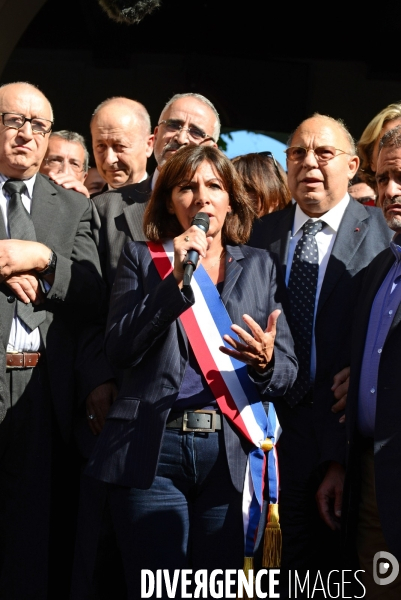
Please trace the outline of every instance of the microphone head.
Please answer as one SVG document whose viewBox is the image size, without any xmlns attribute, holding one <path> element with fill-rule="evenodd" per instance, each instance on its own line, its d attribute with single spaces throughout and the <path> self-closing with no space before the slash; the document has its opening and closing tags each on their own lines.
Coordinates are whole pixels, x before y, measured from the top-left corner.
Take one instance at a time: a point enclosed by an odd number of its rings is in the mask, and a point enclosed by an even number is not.
<svg viewBox="0 0 401 600">
<path fill-rule="evenodd" d="M 161 0 L 98 0 L 100 5 L 105 11 L 111 19 L 119 23 L 131 24 L 138 23 L 148 14 L 150 14 L 156 8 L 160 7 L 161 4 Z"/>
<path fill-rule="evenodd" d="M 209 229 L 210 221 L 208 214 L 202 212 L 198 212 L 195 216 L 192 221 L 191 225 L 195 225 L 196 226 L 206 233 Z"/>
</svg>

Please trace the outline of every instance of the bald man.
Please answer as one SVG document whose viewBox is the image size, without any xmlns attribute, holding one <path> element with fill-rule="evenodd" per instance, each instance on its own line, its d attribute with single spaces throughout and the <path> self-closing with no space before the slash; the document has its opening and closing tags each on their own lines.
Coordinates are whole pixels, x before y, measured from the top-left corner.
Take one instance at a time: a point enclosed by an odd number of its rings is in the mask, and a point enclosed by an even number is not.
<svg viewBox="0 0 401 600">
<path fill-rule="evenodd" d="M 279 257 L 288 289 L 291 312 L 290 323 L 299 365 L 298 378 L 290 394 L 274 402 L 283 431 L 278 449 L 279 455 L 281 491 L 280 508 L 283 535 L 282 586 L 280 598 L 287 598 L 288 572 L 338 568 L 339 544 L 335 534 L 329 531 L 339 529 L 345 453 L 345 437 L 344 424 L 332 410 L 339 381 L 345 379 L 350 358 L 350 334 L 353 312 L 363 273 L 370 261 L 388 245 L 391 233 L 379 209 L 364 206 L 350 199 L 348 186 L 359 165 L 353 140 L 342 122 L 317 113 L 300 124 L 290 138 L 287 153 L 288 184 L 295 202 L 284 209 L 266 216 L 256 222 L 250 244 L 276 253 Z M 317 490 L 320 513 L 328 527 L 319 519 L 315 499 Z"/>
<path fill-rule="evenodd" d="M 147 160 L 152 154 L 154 137 L 151 133 L 151 127 L 150 118 L 144 106 L 138 102 L 124 97 L 115 97 L 102 102 L 94 111 L 91 122 L 92 147 L 97 169 L 99 173 L 107 183 L 107 189 L 118 189 L 127 185 L 141 182 L 147 178 L 146 168 Z"/>
<path fill-rule="evenodd" d="M 0 411 L 0 596 L 9 600 L 34 600 L 55 597 L 55 590 L 48 591 L 48 567 L 50 553 L 56 549 L 50 543 L 50 502 L 53 497 L 55 508 L 60 510 L 60 501 L 68 496 L 64 488 L 62 497 L 54 488 L 54 475 L 62 474 L 62 482 L 68 488 L 62 465 L 54 459 L 70 438 L 74 400 L 75 351 L 82 326 L 96 313 L 103 294 L 103 286 L 96 248 L 91 235 L 92 203 L 81 194 L 60 187 L 38 172 L 45 155 L 53 122 L 53 111 L 47 98 L 35 87 L 26 83 L 14 83 L 0 87 L 0 313 L 3 347 L 6 351 L 6 384 L 9 395 Z"/>
</svg>

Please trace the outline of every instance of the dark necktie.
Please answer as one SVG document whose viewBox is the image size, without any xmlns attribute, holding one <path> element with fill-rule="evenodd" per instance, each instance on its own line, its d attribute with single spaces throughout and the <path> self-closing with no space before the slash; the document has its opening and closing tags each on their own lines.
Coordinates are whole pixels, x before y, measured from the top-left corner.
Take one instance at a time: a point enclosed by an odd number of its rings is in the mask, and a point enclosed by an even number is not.
<svg viewBox="0 0 401 600">
<path fill-rule="evenodd" d="M 303 225 L 303 235 L 296 245 L 288 285 L 288 289 L 291 311 L 291 330 L 294 340 L 296 354 L 299 366 L 297 381 L 287 395 L 288 400 L 293 405 L 301 401 L 307 393 L 311 385 L 310 380 L 311 352 L 314 314 L 319 267 L 318 247 L 315 236 L 322 228 L 324 224 L 321 220 L 314 222 L 310 220 Z"/>
<path fill-rule="evenodd" d="M 8 224 L 11 239 L 32 241 L 36 241 L 36 235 L 34 225 L 30 215 L 23 205 L 21 194 L 27 191 L 25 183 L 20 180 L 12 180 L 8 179 L 2 188 L 11 196 L 8 207 Z M 34 308 L 32 304 L 27 305 L 17 299 L 17 316 L 32 330 L 39 326 L 45 319 L 46 316 L 45 311 L 34 312 Z"/>
</svg>

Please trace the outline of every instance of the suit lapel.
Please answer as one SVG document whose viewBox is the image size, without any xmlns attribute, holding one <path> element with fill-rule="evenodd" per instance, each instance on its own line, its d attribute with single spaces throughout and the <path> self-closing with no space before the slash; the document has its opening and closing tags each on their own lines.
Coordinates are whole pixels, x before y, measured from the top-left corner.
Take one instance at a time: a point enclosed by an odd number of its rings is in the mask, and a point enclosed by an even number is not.
<svg viewBox="0 0 401 600">
<path fill-rule="evenodd" d="M 393 320 L 391 325 L 387 336 L 386 341 L 396 328 L 400 325 L 401 321 L 401 303 L 400 303 L 397 309 Z M 394 262 L 394 256 L 391 250 L 391 257 L 390 255 L 390 251 L 389 254 L 388 261 L 386 262 L 384 267 L 382 267 L 386 269 L 384 273 L 383 278 L 384 279 L 385 274 L 386 276 L 391 266 Z"/>
<path fill-rule="evenodd" d="M 6 300 L 8 296 L 13 295 L 10 289 L 5 283 L 0 285 L 1 294 L 0 292 L 0 306 L 2 325 L 2 336 L 4 347 L 7 347 L 13 317 L 15 308 L 15 303 L 10 303 Z M 6 230 L 2 211 L 0 209 L 0 239 L 4 240 L 9 238 Z"/>
<path fill-rule="evenodd" d="M 242 265 L 237 261 L 241 261 L 244 257 L 243 253 L 240 247 L 227 245 L 225 261 L 225 277 L 224 284 L 221 296 L 222 300 L 225 306 L 242 271 Z"/>
<path fill-rule="evenodd" d="M 139 204 L 135 203 L 133 204 L 124 206 L 123 210 L 125 218 L 129 228 L 129 230 L 133 240 L 138 241 L 146 241 L 146 237 L 143 231 L 143 218 L 146 207 L 146 204 Z"/>
<path fill-rule="evenodd" d="M 328 263 L 319 298 L 317 314 L 321 311 L 322 307 L 330 295 L 332 291 L 352 260 L 357 251 L 369 230 L 369 215 L 365 208 L 360 204 L 351 199 L 346 209 L 338 231 Z"/>
<path fill-rule="evenodd" d="M 37 241 L 46 244 L 49 234 L 55 230 L 53 224 L 58 222 L 59 218 L 59 212 L 57 209 L 57 192 L 48 181 L 45 177 L 38 173 L 36 177 L 35 184 L 33 190 L 32 205 L 31 214 L 35 229 Z"/>
<path fill-rule="evenodd" d="M 288 253 L 294 219 L 296 204 L 292 204 L 290 208 L 286 208 L 280 211 L 280 221 L 277 223 L 277 227 L 273 234 L 272 240 L 269 244 L 268 250 L 278 255 L 284 278 L 286 277 L 286 273 L 288 258 Z"/>
<path fill-rule="evenodd" d="M 152 175 L 144 181 L 125 188 L 121 188 L 124 215 L 129 228 L 132 239 L 136 241 L 148 241 L 143 231 L 143 218 L 147 203 L 150 197 L 151 191 Z"/>
</svg>

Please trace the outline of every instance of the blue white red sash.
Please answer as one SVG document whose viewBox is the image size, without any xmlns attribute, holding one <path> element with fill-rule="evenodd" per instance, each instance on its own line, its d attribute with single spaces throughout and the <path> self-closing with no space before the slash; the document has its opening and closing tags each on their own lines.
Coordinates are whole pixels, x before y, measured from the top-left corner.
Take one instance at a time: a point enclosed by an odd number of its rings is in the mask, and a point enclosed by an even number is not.
<svg viewBox="0 0 401 600">
<path fill-rule="evenodd" d="M 180 319 L 199 365 L 221 411 L 237 428 L 240 432 L 254 447 L 248 456 L 243 494 L 243 514 L 245 545 L 245 556 L 253 556 L 254 544 L 262 508 L 266 465 L 266 437 L 274 444 L 277 440 L 279 426 L 273 404 L 269 403 L 269 412 L 267 416 L 255 386 L 248 376 L 247 365 L 221 352 L 218 347 L 227 345 L 222 336 L 227 333 L 235 337 L 231 329 L 232 322 L 213 283 L 203 267 L 199 265 L 192 278 L 191 285 L 195 298 L 195 304 L 181 315 Z M 171 273 L 174 259 L 173 242 L 161 245 L 148 242 L 148 247 L 155 265 L 162 279 Z M 278 500 L 278 479 L 276 450 L 274 446 L 268 455 L 269 502 L 275 504 Z"/>
</svg>

